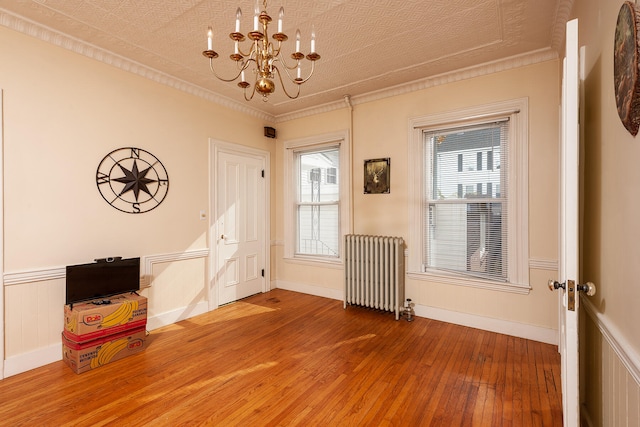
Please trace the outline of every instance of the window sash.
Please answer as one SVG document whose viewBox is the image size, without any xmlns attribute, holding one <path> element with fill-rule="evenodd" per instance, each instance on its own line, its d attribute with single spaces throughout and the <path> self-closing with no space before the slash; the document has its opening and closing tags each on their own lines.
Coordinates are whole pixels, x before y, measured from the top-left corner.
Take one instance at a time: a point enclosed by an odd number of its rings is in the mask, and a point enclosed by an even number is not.
<svg viewBox="0 0 640 427">
<path fill-rule="evenodd" d="M 295 251 L 296 255 L 310 255 L 326 257 L 339 257 L 340 253 L 340 234 L 339 219 L 340 205 L 337 201 L 332 203 L 301 203 L 297 205 L 296 214 L 297 234 Z"/>
<path fill-rule="evenodd" d="M 504 282 L 509 280 L 508 271 L 508 201 L 505 190 L 508 186 L 508 120 L 502 120 L 470 126 L 458 127 L 422 132 L 425 158 L 425 190 L 423 208 L 423 271 L 432 270 L 450 272 Z"/>
<path fill-rule="evenodd" d="M 340 147 L 335 145 L 318 148 L 296 150 L 294 156 L 296 168 L 296 195 L 294 203 L 295 215 L 295 238 L 294 255 L 340 258 L 340 182 L 338 168 L 340 161 Z"/>
</svg>

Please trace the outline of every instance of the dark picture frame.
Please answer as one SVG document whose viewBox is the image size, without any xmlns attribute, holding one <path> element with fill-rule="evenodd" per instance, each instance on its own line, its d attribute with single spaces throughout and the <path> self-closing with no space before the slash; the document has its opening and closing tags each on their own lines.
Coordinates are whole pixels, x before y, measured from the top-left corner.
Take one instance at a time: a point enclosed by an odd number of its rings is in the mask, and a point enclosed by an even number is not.
<svg viewBox="0 0 640 427">
<path fill-rule="evenodd" d="M 364 194 L 385 194 L 390 193 L 390 158 L 380 158 L 378 159 L 370 159 L 364 161 Z"/>
</svg>

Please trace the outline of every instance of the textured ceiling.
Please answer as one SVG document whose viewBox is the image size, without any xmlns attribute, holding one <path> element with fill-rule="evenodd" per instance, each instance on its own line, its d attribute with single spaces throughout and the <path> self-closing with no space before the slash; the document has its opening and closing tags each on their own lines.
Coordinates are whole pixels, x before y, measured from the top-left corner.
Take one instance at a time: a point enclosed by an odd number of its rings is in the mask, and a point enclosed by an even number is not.
<svg viewBox="0 0 640 427">
<path fill-rule="evenodd" d="M 202 51 L 206 48 L 206 28 L 212 26 L 214 33 L 214 49 L 221 55 L 214 63 L 219 75 L 232 76 L 236 66 L 227 56 L 233 52 L 233 43 L 227 34 L 234 30 L 236 7 L 242 7 L 241 31 L 245 33 L 252 27 L 252 12 L 256 2 L 248 0 L 0 0 L 0 24 L 29 33 L 47 32 L 61 35 L 89 47 L 78 51 L 94 49 L 148 69 L 159 72 L 169 80 L 208 93 L 231 104 L 239 103 L 273 118 L 342 101 L 345 95 L 356 97 L 379 92 L 443 75 L 529 57 L 554 57 L 562 47 L 564 31 L 572 0 L 384 0 L 334 0 L 320 1 L 280 0 L 266 5 L 275 28 L 279 6 L 283 6 L 285 11 L 283 32 L 290 36 L 283 49 L 287 59 L 293 50 L 296 28 L 302 32 L 302 52 L 308 52 L 312 25 L 317 35 L 316 51 L 321 55 L 312 78 L 301 87 L 301 96 L 289 101 L 278 87 L 265 103 L 257 96 L 247 104 L 237 84 L 220 82 L 212 76 Z"/>
</svg>

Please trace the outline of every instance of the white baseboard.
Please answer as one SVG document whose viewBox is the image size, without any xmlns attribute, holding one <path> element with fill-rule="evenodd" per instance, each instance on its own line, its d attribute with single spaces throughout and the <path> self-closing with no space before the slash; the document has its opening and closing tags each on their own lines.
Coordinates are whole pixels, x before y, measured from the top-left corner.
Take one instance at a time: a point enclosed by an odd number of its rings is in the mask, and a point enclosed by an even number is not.
<svg viewBox="0 0 640 427">
<path fill-rule="evenodd" d="M 62 360 L 62 342 L 30 352 L 10 357 L 4 361 L 4 378 L 8 377 L 58 361 Z"/>
<path fill-rule="evenodd" d="M 521 323 L 452 311 L 438 308 L 420 305 L 414 305 L 415 316 L 442 321 L 455 324 L 532 340 L 555 345 L 558 345 L 558 330 L 546 328 Z M 342 289 L 338 290 L 325 288 L 317 286 L 290 282 L 276 281 L 272 283 L 272 287 L 334 299 L 342 301 L 344 293 Z"/>
<path fill-rule="evenodd" d="M 290 282 L 280 281 L 273 282 L 272 289 L 274 285 L 275 288 L 293 291 L 337 300 L 343 300 L 344 291 L 342 289 L 338 290 L 312 285 Z"/>
<path fill-rule="evenodd" d="M 493 332 L 546 343 L 556 345 L 558 344 L 558 330 L 546 328 L 505 320 L 452 311 L 433 307 L 417 305 L 414 308 L 416 316 L 432 319 Z"/>
<path fill-rule="evenodd" d="M 62 360 L 62 343 L 60 342 L 50 346 L 7 358 L 4 362 L 4 378 L 8 377 L 55 362 Z M 184 320 L 208 311 L 208 303 L 205 301 L 194 305 L 175 310 L 148 318 L 147 323 L 147 330 L 152 330 Z"/>
<path fill-rule="evenodd" d="M 147 330 L 151 331 L 159 328 L 165 326 L 208 312 L 208 301 L 204 301 L 199 303 L 157 315 L 148 318 L 147 323 Z"/>
</svg>

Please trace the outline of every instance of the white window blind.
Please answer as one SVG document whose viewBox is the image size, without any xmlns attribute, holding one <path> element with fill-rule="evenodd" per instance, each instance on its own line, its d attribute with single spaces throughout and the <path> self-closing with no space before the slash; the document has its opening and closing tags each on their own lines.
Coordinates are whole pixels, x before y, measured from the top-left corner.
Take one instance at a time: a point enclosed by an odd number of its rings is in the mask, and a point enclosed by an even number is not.
<svg viewBox="0 0 640 427">
<path fill-rule="evenodd" d="M 424 132 L 426 178 L 425 187 L 426 192 L 423 207 L 424 231 L 423 242 L 425 246 L 423 264 L 425 270 L 443 270 L 500 281 L 508 281 L 508 205 L 507 200 L 509 121 L 505 119 L 484 124 Z"/>
</svg>

